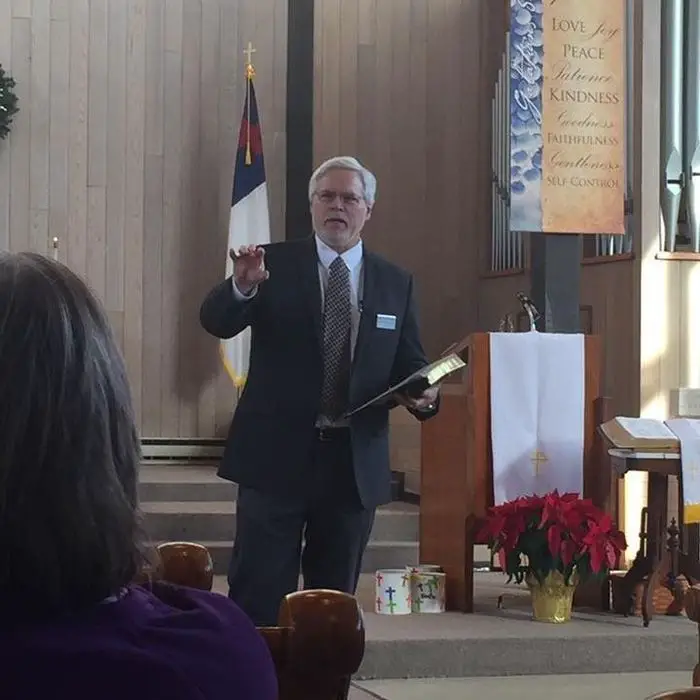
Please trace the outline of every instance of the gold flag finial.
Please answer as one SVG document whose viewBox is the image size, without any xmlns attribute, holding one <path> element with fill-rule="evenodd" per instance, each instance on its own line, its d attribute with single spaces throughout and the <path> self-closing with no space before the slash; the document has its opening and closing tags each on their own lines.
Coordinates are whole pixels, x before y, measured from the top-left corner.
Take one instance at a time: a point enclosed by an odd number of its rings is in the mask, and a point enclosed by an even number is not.
<svg viewBox="0 0 700 700">
<path fill-rule="evenodd" d="M 243 51 L 246 56 L 246 78 L 250 79 L 255 76 L 255 71 L 252 62 L 252 54 L 256 52 L 251 42 L 248 42 L 247 48 Z"/>
<path fill-rule="evenodd" d="M 248 42 L 247 48 L 243 51 L 246 56 L 246 95 L 247 93 L 246 103 L 248 106 L 248 111 L 250 110 L 250 84 L 252 79 L 255 75 L 255 71 L 252 64 L 252 54 L 256 52 L 251 42 Z M 245 159 L 245 165 L 252 165 L 252 159 L 250 137 L 250 116 L 249 112 L 246 116 L 247 128 L 246 150 Z"/>
</svg>

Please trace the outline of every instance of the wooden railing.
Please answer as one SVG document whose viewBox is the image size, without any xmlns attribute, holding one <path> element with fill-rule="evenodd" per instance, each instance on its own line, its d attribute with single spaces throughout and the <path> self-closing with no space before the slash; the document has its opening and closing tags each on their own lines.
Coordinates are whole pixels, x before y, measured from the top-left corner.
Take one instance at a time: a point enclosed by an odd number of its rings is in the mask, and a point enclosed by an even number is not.
<svg viewBox="0 0 700 700">
<path fill-rule="evenodd" d="M 322 589 L 294 593 L 287 596 L 281 604 L 278 627 L 258 628 L 270 649 L 276 668 L 280 691 L 279 700 L 347 700 L 352 675 L 358 670 L 364 654 L 365 632 L 360 606 L 352 595 Z M 210 591 L 213 583 L 213 566 L 210 554 L 204 545 L 184 542 L 172 542 L 160 545 L 156 550 L 156 562 L 152 569 L 144 571 L 137 582 L 142 584 L 148 580 L 163 580 L 176 584 Z"/>
</svg>

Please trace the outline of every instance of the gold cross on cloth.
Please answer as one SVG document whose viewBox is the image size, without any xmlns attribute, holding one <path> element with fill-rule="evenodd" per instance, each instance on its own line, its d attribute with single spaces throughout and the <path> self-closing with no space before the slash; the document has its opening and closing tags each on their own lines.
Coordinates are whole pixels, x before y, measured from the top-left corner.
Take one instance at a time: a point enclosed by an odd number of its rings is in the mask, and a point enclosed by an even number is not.
<svg viewBox="0 0 700 700">
<path fill-rule="evenodd" d="M 531 463 L 533 464 L 536 476 L 540 476 L 540 470 L 542 465 L 548 462 L 548 458 L 544 453 L 538 450 L 531 456 Z"/>
</svg>

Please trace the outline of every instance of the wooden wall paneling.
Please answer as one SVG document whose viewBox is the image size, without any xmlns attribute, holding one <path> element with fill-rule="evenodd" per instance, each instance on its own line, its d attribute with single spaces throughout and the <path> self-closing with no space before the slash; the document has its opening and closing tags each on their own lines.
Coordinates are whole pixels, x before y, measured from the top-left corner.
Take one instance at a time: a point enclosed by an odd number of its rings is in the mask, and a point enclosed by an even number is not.
<svg viewBox="0 0 700 700">
<path fill-rule="evenodd" d="M 91 0 L 89 7 L 88 72 L 88 167 L 87 182 L 88 188 L 99 187 L 106 188 L 107 176 L 107 143 L 109 138 L 107 124 L 109 73 L 108 52 L 104 50 L 109 41 L 108 0 Z M 95 266 L 99 266 L 99 260 L 94 260 Z"/>
<path fill-rule="evenodd" d="M 377 198 L 372 219 L 369 224 L 367 239 L 369 245 L 383 253 L 396 256 L 398 251 L 392 250 L 394 237 L 399 227 L 394 221 L 394 217 L 400 216 L 400 207 L 413 208 L 405 198 L 397 202 L 396 185 L 399 177 L 396 165 L 392 160 L 392 142 L 400 132 L 398 127 L 399 115 L 405 115 L 407 106 L 405 102 L 406 96 L 397 96 L 393 89 L 393 51 L 394 29 L 393 2 L 378 1 L 376 7 L 375 63 L 373 84 L 374 92 L 371 103 L 374 113 L 373 118 L 375 129 L 372 144 L 359 144 L 360 158 L 374 171 L 378 179 Z M 340 122 L 337 113 L 323 113 L 323 124 L 335 123 L 334 138 L 340 142 L 335 151 L 345 151 L 344 136 L 339 130 Z M 425 144 L 424 139 L 418 144 L 405 144 L 406 149 L 417 145 L 416 153 L 424 152 Z M 403 231 L 407 241 L 411 236 L 408 231 Z M 317 130 L 321 133 L 321 123 L 317 122 Z M 421 167 L 420 155 L 416 167 Z M 324 157 L 318 156 L 317 163 Z M 406 250 L 412 244 L 406 243 Z M 420 270 L 412 269 L 416 274 Z M 358 112 L 358 119 L 362 118 Z"/>
<path fill-rule="evenodd" d="M 165 22 L 165 58 L 164 119 L 164 161 L 163 264 L 161 344 L 161 389 L 162 393 L 161 434 L 179 436 L 180 416 L 180 404 L 178 400 L 180 319 L 181 251 L 184 232 L 182 224 L 182 199 L 183 119 L 182 106 L 183 84 L 183 62 L 184 0 L 176 0 L 167 3 Z"/>
<path fill-rule="evenodd" d="M 339 79 L 336 89 L 338 93 L 337 104 L 340 125 L 339 132 L 343 134 L 344 140 L 342 146 L 344 154 L 357 152 L 358 144 L 358 114 L 359 110 L 365 111 L 359 103 L 357 87 L 360 76 L 358 71 L 359 61 L 358 49 L 359 39 L 359 3 L 339 0 L 337 10 L 339 33 L 338 37 L 340 49 L 338 55 L 343 58 L 339 63 Z M 337 149 L 340 154 L 341 144 L 337 144 Z"/>
<path fill-rule="evenodd" d="M 418 237 L 417 245 L 422 246 L 424 253 L 411 261 L 411 267 L 416 283 L 416 294 L 421 304 L 419 321 L 421 325 L 426 351 L 432 354 L 440 339 L 428 344 L 429 320 L 432 310 L 427 295 L 433 292 L 428 281 L 438 262 L 428 251 L 432 249 L 434 242 L 433 217 L 428 198 L 429 178 L 428 163 L 432 153 L 417 145 L 422 143 L 432 127 L 429 102 L 431 82 L 440 82 L 439 68 L 433 68 L 430 60 L 429 3 L 424 0 L 413 0 L 410 15 L 402 11 L 402 6 L 395 2 L 394 8 L 410 20 L 406 32 L 408 42 L 403 44 L 402 50 L 407 52 L 408 71 L 404 89 L 408 99 L 406 107 L 411 119 L 404 120 L 405 129 L 400 137 L 402 142 L 395 151 L 397 158 L 397 172 L 405 173 L 405 181 L 398 183 L 397 214 L 402 215 L 399 230 L 414 230 L 413 235 Z M 418 438 L 412 441 L 420 446 L 420 428 L 414 425 L 413 429 Z M 414 451 L 416 470 L 420 465 L 419 449 Z M 409 202 L 413 204 L 409 207 L 405 205 Z"/>
<path fill-rule="evenodd" d="M 146 78 L 146 5 L 149 0 L 127 0 L 127 40 L 126 83 L 128 99 L 128 107 L 126 116 L 125 213 L 124 257 L 124 353 L 132 390 L 135 397 L 135 411 L 138 422 L 142 422 L 143 358 L 143 309 L 144 245 L 145 127 Z"/>
<path fill-rule="evenodd" d="M 87 191 L 86 187 L 88 176 L 88 65 L 89 43 L 89 7 L 88 0 L 74 0 L 71 4 L 70 27 L 70 60 L 69 101 L 70 105 L 69 122 L 68 219 L 68 234 L 65 241 L 67 261 L 72 270 L 82 277 L 86 276 L 88 239 L 87 232 Z"/>
<path fill-rule="evenodd" d="M 231 205 L 233 178 L 232 167 L 243 105 L 243 83 L 240 76 L 243 68 L 242 54 L 240 9 L 233 3 L 222 3 L 220 7 L 219 61 L 221 71 L 218 95 L 218 162 L 217 241 L 214 245 L 225 254 Z M 223 436 L 229 425 L 235 401 L 235 392 L 226 373 L 217 372 L 215 381 L 215 419 L 214 434 Z M 212 269 L 208 275 L 208 280 L 212 285 L 225 268 L 225 261 L 219 252 L 220 259 L 212 262 Z M 207 350 L 216 354 L 218 350 L 217 345 L 205 337 L 203 341 Z M 259 60 L 263 47 L 258 46 L 254 57 L 260 71 Z M 266 121 L 263 125 L 263 148 L 267 146 Z M 214 367 L 217 361 L 210 356 L 210 367 Z M 260 118 L 265 119 L 267 115 L 265 111 Z M 264 104 L 259 107 L 264 111 Z"/>
<path fill-rule="evenodd" d="M 89 10 L 88 96 L 87 130 L 87 201 L 86 230 L 89 234 L 87 239 L 86 262 L 86 275 L 92 287 L 101 299 L 105 299 L 107 259 L 106 252 L 107 161 L 108 124 L 109 66 L 107 47 L 109 39 L 108 28 L 108 9 L 107 0 L 92 0 Z"/>
<path fill-rule="evenodd" d="M 200 389 L 201 365 L 196 359 L 197 338 L 201 332 L 198 317 L 198 311 L 202 296 L 197 278 L 203 261 L 203 248 L 198 229 L 198 195 L 201 160 L 200 155 L 200 103 L 202 24 L 202 3 L 198 0 L 184 0 L 183 9 L 182 57 L 181 134 L 180 192 L 181 242 L 179 259 L 176 268 L 179 279 L 178 286 L 179 329 L 176 392 L 186 400 L 180 402 L 180 410 L 178 435 L 196 435 L 198 394 Z"/>
<path fill-rule="evenodd" d="M 358 33 L 357 70 L 362 79 L 357 81 L 356 88 L 357 101 L 355 114 L 357 119 L 356 144 L 356 154 L 359 159 L 370 164 L 375 160 L 372 156 L 379 147 L 380 136 L 378 132 L 377 110 L 374 105 L 377 95 L 378 74 L 377 67 L 379 58 L 376 42 L 378 19 L 376 0 L 360 0 L 358 7 Z M 317 110 L 315 118 L 316 128 L 314 132 L 314 160 L 317 165 L 331 152 L 322 142 L 327 138 L 325 129 L 320 126 L 325 123 L 324 113 Z M 318 68 L 322 61 L 324 55 L 317 50 L 317 71 L 315 75 L 315 85 L 318 90 L 320 82 Z M 384 207 L 385 182 L 381 180 L 378 184 L 377 196 Z M 416 90 L 422 89 L 418 83 L 414 86 Z M 416 53 L 420 55 L 420 47 L 416 46 Z M 374 211 L 378 216 L 379 208 Z M 316 106 L 320 103 L 317 97 Z"/>
<path fill-rule="evenodd" d="M 489 113 L 488 102 L 481 92 L 481 73 L 483 69 L 477 36 L 482 3 L 462 0 L 451 3 L 446 21 L 447 51 L 444 75 L 453 77 L 460 89 L 448 91 L 447 136 L 444 147 L 446 180 L 445 205 L 452 213 L 447 224 L 452 231 L 453 243 L 448 244 L 451 250 L 453 244 L 458 256 L 457 264 L 448 267 L 451 276 L 445 321 L 448 327 L 440 331 L 441 343 L 440 350 L 476 328 L 477 316 L 478 252 L 476 238 L 482 234 L 484 212 L 490 211 L 490 204 L 479 196 L 478 182 L 488 176 L 488 172 L 480 170 L 479 148 L 485 148 L 480 135 L 482 115 Z M 474 95 L 480 107 L 474 110 L 467 95 Z M 437 305 L 432 311 L 438 319 L 444 311 Z M 464 41 L 465 32 L 472 34 L 470 40 Z"/>
<path fill-rule="evenodd" d="M 141 399 L 142 409 L 142 431 L 145 436 L 158 436 L 162 434 L 162 413 L 163 376 L 161 371 L 163 327 L 163 297 L 162 292 L 164 260 L 164 160 L 165 67 L 167 59 L 165 51 L 165 0 L 147 0 L 147 28 L 145 70 L 145 160 L 143 262 L 145 273 L 143 277 L 143 375 Z"/>
<path fill-rule="evenodd" d="M 205 334 L 197 323 L 200 299 L 224 274 L 234 157 L 244 98 L 244 48 L 249 40 L 255 45 L 256 86 L 262 121 L 274 239 L 284 238 L 287 3 L 267 0 L 0 0 L 0 61 L 16 80 L 21 105 L 10 138 L 0 145 L 0 249 L 49 251 L 52 236 L 59 238 L 59 258 L 87 280 L 103 302 L 126 361 L 141 429 L 145 437 L 211 437 L 223 435 L 231 416 L 236 395 L 219 359 L 218 342 Z"/>
<path fill-rule="evenodd" d="M 51 20 L 64 21 L 69 19 L 70 9 L 70 0 L 50 0 L 51 6 Z"/>
<path fill-rule="evenodd" d="M 591 305 L 593 312 L 593 333 L 601 337 L 603 345 L 603 393 L 611 398 L 611 411 L 616 415 L 633 414 L 637 411 L 634 390 L 635 378 L 637 371 L 630 359 L 638 336 L 638 331 L 634 328 L 632 311 L 633 297 L 631 293 L 633 286 L 633 261 L 619 261 L 610 263 L 583 266 L 581 280 L 581 303 Z"/>
<path fill-rule="evenodd" d="M 35 3 L 31 29 L 31 76 L 30 175 L 30 219 L 29 246 L 34 250 L 46 252 L 48 245 L 49 171 L 49 120 L 50 34 L 50 3 Z"/>
<path fill-rule="evenodd" d="M 416 277 L 421 323 L 427 351 L 432 355 L 476 326 L 476 247 L 481 209 L 491 205 L 478 194 L 477 183 L 485 176 L 475 155 L 482 149 L 479 110 L 481 100 L 480 47 L 482 39 L 480 17 L 482 3 L 477 0 L 347 0 L 326 0 L 316 3 L 314 158 L 316 164 L 338 153 L 355 154 L 378 176 L 378 200 L 365 237 L 369 246 L 412 271 Z"/>
<path fill-rule="evenodd" d="M 12 10 L 14 18 L 22 18 L 31 19 L 32 15 L 32 0 L 12 0 Z"/>
<path fill-rule="evenodd" d="M 379 184 L 380 211 L 384 216 L 371 231 L 381 242 L 382 252 L 403 265 L 413 273 L 419 308 L 419 320 L 426 351 L 431 354 L 435 351 L 431 341 L 433 302 L 429 296 L 432 290 L 427 281 L 436 262 L 431 255 L 415 255 L 412 251 L 419 246 L 425 251 L 430 249 L 434 233 L 431 229 L 431 213 L 428 208 L 431 192 L 431 164 L 438 169 L 441 161 L 440 147 L 432 151 L 428 141 L 432 128 L 431 116 L 434 84 L 440 82 L 436 73 L 441 69 L 436 65 L 432 70 L 428 57 L 435 48 L 435 34 L 431 30 L 431 17 L 444 16 L 444 2 L 437 2 L 433 8 L 424 0 L 415 0 L 411 5 L 392 2 L 391 31 L 391 73 L 384 76 L 378 71 L 375 90 L 388 93 L 389 102 L 382 105 L 382 113 L 377 113 L 378 139 L 387 139 L 389 148 L 385 155 L 385 171 Z M 378 39 L 383 41 L 384 29 L 378 25 Z M 412 424 L 411 429 L 419 435 L 419 427 Z M 405 465 L 409 473 L 413 465 L 409 462 Z M 407 239 L 402 243 L 397 242 L 402 238 Z"/>
<path fill-rule="evenodd" d="M 200 166 L 198 176 L 199 191 L 198 214 L 191 236 L 201 246 L 202 264 L 213 269 L 221 269 L 225 245 L 221 244 L 219 236 L 203 235 L 207 231 L 214 232 L 222 229 L 219 202 L 218 154 L 219 144 L 219 86 L 221 78 L 220 60 L 221 22 L 221 6 L 216 0 L 206 0 L 202 5 L 202 43 L 201 47 L 199 119 L 200 123 Z M 216 435 L 216 384 L 211 374 L 217 363 L 216 347 L 201 331 L 194 333 L 194 354 L 196 365 L 200 370 L 195 386 L 199 386 L 197 409 L 197 435 Z M 198 309 L 200 300 L 208 290 L 201 275 L 194 275 L 199 284 L 191 321 L 198 326 Z"/>
<path fill-rule="evenodd" d="M 632 312 L 633 294 L 634 260 L 583 266 L 581 285 L 581 303 L 592 307 L 593 333 L 601 337 L 603 357 L 603 393 L 612 398 L 612 412 L 617 415 L 627 414 L 632 415 L 637 412 L 637 384 L 638 370 L 631 358 L 640 333 L 634 325 Z M 517 314 L 521 308 L 514 294 L 529 287 L 528 274 L 523 274 L 481 278 L 479 286 L 479 329 L 485 331 L 497 331 L 499 321 L 506 313 Z"/>
<path fill-rule="evenodd" d="M 10 205 L 9 212 L 10 234 L 10 248 L 14 250 L 29 250 L 30 177 L 29 172 L 31 145 L 31 22 L 28 5 L 17 0 L 13 4 L 13 14 L 11 34 L 11 59 L 12 75 L 17 83 L 15 90 L 19 100 L 19 104 L 24 106 L 24 114 L 15 116 L 9 147 L 10 163 Z"/>
<path fill-rule="evenodd" d="M 0 142 L 0 250 L 7 250 L 10 246 L 10 206 L 11 176 L 10 143 L 5 140 Z M 12 7 L 8 2 L 0 3 L 0 63 L 6 71 L 11 71 L 12 19 Z"/>
<path fill-rule="evenodd" d="M 341 56 L 341 37 L 340 12 L 341 0 L 323 0 L 314 4 L 315 15 L 314 32 L 315 63 L 314 84 L 314 150 L 315 158 L 314 167 L 327 158 L 342 154 L 343 143 L 340 133 L 340 100 L 341 82 L 340 67 L 345 56 Z M 319 127 L 326 123 L 333 124 L 335 128 L 327 130 Z"/>
<path fill-rule="evenodd" d="M 58 239 L 58 258 L 65 263 L 66 244 L 68 236 L 68 169 L 70 106 L 69 76 L 70 72 L 70 24 L 68 16 L 59 11 L 58 0 L 54 0 L 52 6 L 50 45 L 50 96 L 49 153 L 49 190 L 48 237 Z M 107 43 L 103 45 L 103 52 Z"/>
<path fill-rule="evenodd" d="M 320 74 L 314 63 L 320 59 L 314 48 L 317 43 L 315 13 L 317 3 L 313 0 L 289 0 L 277 3 L 276 28 L 282 21 L 282 9 L 285 14 L 284 21 L 287 33 L 287 60 L 285 80 L 286 90 L 284 95 L 286 112 L 284 142 L 285 171 L 284 176 L 284 198 L 285 202 L 283 238 L 298 239 L 307 237 L 311 230 L 311 219 L 309 207 L 307 185 L 314 168 L 313 142 L 314 138 L 314 110 L 318 97 L 315 93 L 316 87 L 313 76 Z"/>
<path fill-rule="evenodd" d="M 498 330 L 500 321 L 506 313 L 512 314 L 514 319 L 521 308 L 515 295 L 519 291 L 527 291 L 529 287 L 529 274 L 525 273 L 492 277 L 480 277 L 478 285 L 478 330 L 486 332 Z"/>
<path fill-rule="evenodd" d="M 315 5 L 314 164 L 338 154 L 357 155 L 378 177 L 377 203 L 366 233 L 367 245 L 414 273 L 423 338 L 427 353 L 433 356 L 456 338 L 477 329 L 478 243 L 490 211 L 490 150 L 483 130 L 490 127 L 490 103 L 484 96 L 492 87 L 482 76 L 482 64 L 492 42 L 482 29 L 486 3 L 475 0 L 318 0 Z M 406 471 L 415 490 L 418 480 L 420 427 L 400 412 L 392 412 L 392 467 Z"/>
<path fill-rule="evenodd" d="M 270 33 L 266 34 L 266 44 L 262 45 L 269 54 L 267 62 L 263 63 L 264 72 L 270 79 L 266 89 L 260 93 L 264 101 L 263 130 L 266 135 L 266 175 L 271 206 L 270 219 L 272 240 L 281 241 L 286 237 L 287 176 L 289 171 L 286 160 L 288 141 L 286 132 L 287 126 L 287 80 L 288 2 L 270 2 L 270 8 L 268 12 Z M 311 120 L 304 120 L 308 128 L 312 128 Z"/>
<path fill-rule="evenodd" d="M 363 78 L 356 81 L 356 109 L 355 113 L 357 121 L 356 141 L 356 152 L 361 161 L 374 151 L 377 139 L 376 111 L 373 107 L 376 93 L 377 75 L 377 51 L 376 46 L 377 24 L 377 0 L 358 0 L 358 22 L 357 73 Z M 326 137 L 326 129 L 319 126 L 323 123 L 321 113 L 317 112 L 315 118 L 317 126 L 315 132 L 314 157 L 319 163 L 325 153 L 322 138 Z M 325 52 L 325 46 L 323 51 L 316 51 L 316 63 L 315 84 L 317 91 L 321 82 L 319 78 Z M 422 95 L 422 84 L 416 75 L 414 90 Z M 413 61 L 418 61 L 421 54 L 421 47 L 417 43 Z M 378 196 L 383 198 L 384 190 L 383 183 L 378 183 Z M 412 5 L 423 4 L 421 0 L 412 0 Z M 425 107 L 424 100 L 420 106 L 424 113 Z M 320 46 L 317 39 L 316 47 Z M 317 33 L 319 23 L 317 19 Z"/>
<path fill-rule="evenodd" d="M 270 117 L 275 114 L 276 107 L 284 105 L 286 71 L 280 71 L 280 64 L 276 63 L 276 51 L 271 51 L 279 37 L 283 40 L 282 48 L 286 48 L 286 26 L 276 21 L 276 15 L 285 15 L 287 2 L 276 0 L 259 0 L 254 4 L 247 4 L 248 9 L 254 8 L 247 36 L 240 37 L 240 57 L 244 59 L 243 51 L 250 40 L 257 50 L 253 55 L 253 61 L 256 67 L 256 92 L 261 113 L 260 117 L 265 143 L 266 166 L 276 163 L 280 155 L 284 164 L 284 150 L 279 150 L 278 127 Z M 266 178 L 268 182 L 268 193 L 272 203 L 283 203 L 285 195 L 284 186 L 285 167 L 279 168 L 266 167 Z M 284 206 L 273 206 L 270 213 L 271 240 L 284 240 Z M 275 32 L 276 27 L 282 30 L 281 35 Z M 281 66 L 287 65 L 285 60 Z M 277 101 L 274 96 L 282 100 Z M 282 117 L 286 116 L 283 110 Z"/>
<path fill-rule="evenodd" d="M 124 254 L 126 164 L 126 154 L 124 145 L 126 140 L 126 112 L 129 103 L 126 86 L 127 4 L 110 1 L 108 5 L 108 88 L 107 131 L 109 135 L 107 143 L 106 227 L 105 242 L 105 292 L 104 303 L 115 324 L 114 331 L 122 346 L 124 337 L 123 321 L 124 295 L 123 274 Z"/>
</svg>

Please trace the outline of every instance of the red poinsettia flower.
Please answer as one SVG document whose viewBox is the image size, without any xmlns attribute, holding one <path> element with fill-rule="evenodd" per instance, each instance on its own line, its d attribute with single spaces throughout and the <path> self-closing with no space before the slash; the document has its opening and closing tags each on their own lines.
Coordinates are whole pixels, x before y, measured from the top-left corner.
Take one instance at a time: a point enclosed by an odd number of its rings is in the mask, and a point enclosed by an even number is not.
<svg viewBox="0 0 700 700">
<path fill-rule="evenodd" d="M 486 521 L 477 536 L 480 541 L 498 542 L 499 546 L 509 552 L 514 548 L 521 533 L 525 531 L 534 519 L 538 519 L 544 501 L 542 497 L 534 496 L 528 496 L 515 499 L 498 506 L 491 507 Z"/>
<path fill-rule="evenodd" d="M 626 539 L 623 533 L 613 528 L 611 519 L 606 515 L 599 523 L 594 522 L 589 525 L 589 529 L 582 541 L 582 551 L 589 554 L 591 570 L 595 573 L 612 568 L 616 565 L 619 554 L 626 548 Z"/>
<path fill-rule="evenodd" d="M 595 506 L 590 499 L 581 499 L 578 494 L 553 491 L 543 496 L 530 496 L 518 498 L 490 509 L 479 538 L 489 542 L 493 551 L 498 552 L 504 570 L 520 580 L 528 571 L 540 577 L 555 569 L 561 571 L 568 578 L 576 570 L 580 574 L 600 574 L 615 566 L 620 555 L 627 547 L 624 535 L 618 530 L 610 517 Z"/>
</svg>

